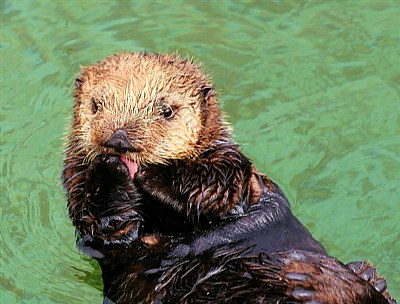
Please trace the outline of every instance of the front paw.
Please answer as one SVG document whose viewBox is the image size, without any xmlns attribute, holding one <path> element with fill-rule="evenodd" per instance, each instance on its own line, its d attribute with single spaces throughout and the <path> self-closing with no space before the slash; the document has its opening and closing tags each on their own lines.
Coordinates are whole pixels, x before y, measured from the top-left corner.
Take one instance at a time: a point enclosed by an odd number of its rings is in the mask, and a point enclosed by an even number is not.
<svg viewBox="0 0 400 304">
<path fill-rule="evenodd" d="M 130 176 L 127 166 L 115 155 L 98 155 L 90 166 L 87 174 L 86 191 L 87 209 L 93 218 L 93 222 L 91 232 L 94 242 L 99 242 L 103 245 L 122 244 L 126 244 L 130 243 L 137 238 L 137 231 L 142 220 L 140 216 L 137 212 L 140 202 L 140 196 Z"/>
<path fill-rule="evenodd" d="M 98 155 L 89 167 L 87 172 L 86 183 L 86 191 L 94 203 L 99 203 L 103 204 L 113 192 L 118 195 L 128 195 L 134 193 L 136 191 L 132 181 L 130 178 L 128 168 L 123 163 L 117 155 Z M 110 198 L 111 200 L 115 200 L 115 198 Z M 128 200 L 127 196 L 124 200 Z"/>
<path fill-rule="evenodd" d="M 94 160 L 90 166 L 88 170 L 88 179 L 90 183 L 100 184 L 109 182 L 116 183 L 126 182 L 130 180 L 128 168 L 126 167 L 117 155 L 98 155 Z"/>
<path fill-rule="evenodd" d="M 144 247 L 142 242 L 139 238 L 139 230 L 143 222 L 142 216 L 133 211 L 125 214 L 110 216 L 106 216 L 100 219 L 98 224 L 92 233 L 82 234 L 78 233 L 78 237 L 77 244 L 78 248 L 86 254 L 97 259 L 101 259 L 108 256 L 113 256 L 116 254 L 121 255 L 131 247 L 136 246 Z"/>
<path fill-rule="evenodd" d="M 104 241 L 104 245 L 114 245 L 123 244 L 127 245 L 138 239 L 139 229 L 143 221 L 142 217 L 134 211 L 124 214 L 107 216 L 102 218 L 101 219 L 98 230 L 98 236 Z"/>
</svg>

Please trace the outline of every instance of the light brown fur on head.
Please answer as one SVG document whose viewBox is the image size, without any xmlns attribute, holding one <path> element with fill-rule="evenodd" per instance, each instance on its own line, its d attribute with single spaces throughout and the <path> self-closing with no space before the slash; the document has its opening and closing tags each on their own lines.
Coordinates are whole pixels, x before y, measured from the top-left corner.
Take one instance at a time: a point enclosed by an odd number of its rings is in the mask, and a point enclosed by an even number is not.
<svg viewBox="0 0 400 304">
<path fill-rule="evenodd" d="M 117 129 L 124 130 L 136 151 L 127 153 L 127 157 L 138 163 L 161 164 L 173 159 L 181 159 L 197 157 L 201 153 L 214 141 L 230 135 L 217 107 L 217 100 L 208 77 L 202 72 L 199 66 L 190 61 L 182 59 L 176 55 L 168 55 L 129 53 L 123 53 L 107 58 L 92 66 L 84 67 L 76 83 L 74 124 L 70 139 L 70 147 L 75 155 L 84 155 L 87 162 L 93 159 L 100 153 L 115 153 L 103 145 Z M 173 115 L 169 118 L 165 115 L 172 110 Z"/>
<path fill-rule="evenodd" d="M 91 198 L 87 194 L 87 188 L 94 184 L 89 180 L 96 158 L 103 156 L 117 155 L 128 171 L 131 179 L 135 181 L 135 186 L 140 185 L 140 190 L 163 204 L 171 206 L 181 214 L 185 214 L 193 220 L 201 214 L 208 218 L 222 217 L 241 204 L 239 209 L 248 204 L 257 203 L 265 188 L 274 189 L 272 183 L 261 175 L 241 153 L 238 146 L 230 140 L 230 129 L 218 107 L 217 100 L 211 82 L 198 65 L 175 55 L 124 53 L 107 58 L 92 66 L 82 68 L 82 73 L 76 81 L 74 119 L 72 129 L 68 139 L 63 176 L 64 186 L 67 190 L 69 202 L 68 206 L 70 215 L 78 229 L 86 231 L 92 228 L 98 216 L 94 211 L 97 207 L 89 208 Z M 111 143 L 111 139 L 116 139 L 116 134 L 121 137 Z"/>
</svg>

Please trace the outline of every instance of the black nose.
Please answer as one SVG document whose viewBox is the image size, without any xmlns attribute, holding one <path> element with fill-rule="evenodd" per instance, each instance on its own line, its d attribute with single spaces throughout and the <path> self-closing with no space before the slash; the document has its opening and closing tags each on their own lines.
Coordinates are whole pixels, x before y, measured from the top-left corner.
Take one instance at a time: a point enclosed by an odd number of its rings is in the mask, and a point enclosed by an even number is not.
<svg viewBox="0 0 400 304">
<path fill-rule="evenodd" d="M 119 129 L 110 137 L 104 145 L 107 147 L 115 148 L 114 149 L 119 152 L 131 151 L 135 150 L 133 146 L 131 144 L 127 135 L 125 131 L 121 129 Z"/>
</svg>

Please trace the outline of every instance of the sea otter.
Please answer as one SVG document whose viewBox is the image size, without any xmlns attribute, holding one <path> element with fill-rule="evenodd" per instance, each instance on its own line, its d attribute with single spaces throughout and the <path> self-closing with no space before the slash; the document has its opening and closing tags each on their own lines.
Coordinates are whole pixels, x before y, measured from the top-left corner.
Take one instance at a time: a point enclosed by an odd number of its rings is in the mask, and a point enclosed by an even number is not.
<svg viewBox="0 0 400 304">
<path fill-rule="evenodd" d="M 105 303 L 394 303 L 386 291 L 386 282 L 377 276 L 371 265 L 364 262 L 345 265 L 328 255 L 323 247 L 292 214 L 288 200 L 276 184 L 257 170 L 232 139 L 230 129 L 218 107 L 217 98 L 211 82 L 198 64 L 178 56 L 141 53 L 122 53 L 110 57 L 92 66 L 84 67 L 80 76 L 76 79 L 75 104 L 72 129 L 69 135 L 64 164 L 63 183 L 67 193 L 69 214 L 77 231 L 79 248 L 98 260 L 102 269 Z"/>
</svg>

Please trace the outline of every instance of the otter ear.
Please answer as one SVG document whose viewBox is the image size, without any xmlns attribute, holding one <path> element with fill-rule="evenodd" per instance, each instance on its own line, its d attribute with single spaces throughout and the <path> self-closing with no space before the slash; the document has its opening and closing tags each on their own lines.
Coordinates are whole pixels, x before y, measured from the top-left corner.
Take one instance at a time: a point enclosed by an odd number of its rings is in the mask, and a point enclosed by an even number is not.
<svg viewBox="0 0 400 304">
<path fill-rule="evenodd" d="M 203 99 L 206 100 L 212 95 L 213 95 L 214 91 L 213 87 L 207 86 L 203 86 L 200 90 L 203 96 Z"/>
<path fill-rule="evenodd" d="M 80 76 L 79 77 L 75 79 L 75 87 L 77 90 L 81 89 L 81 87 L 83 83 L 83 77 L 82 75 Z"/>
</svg>

